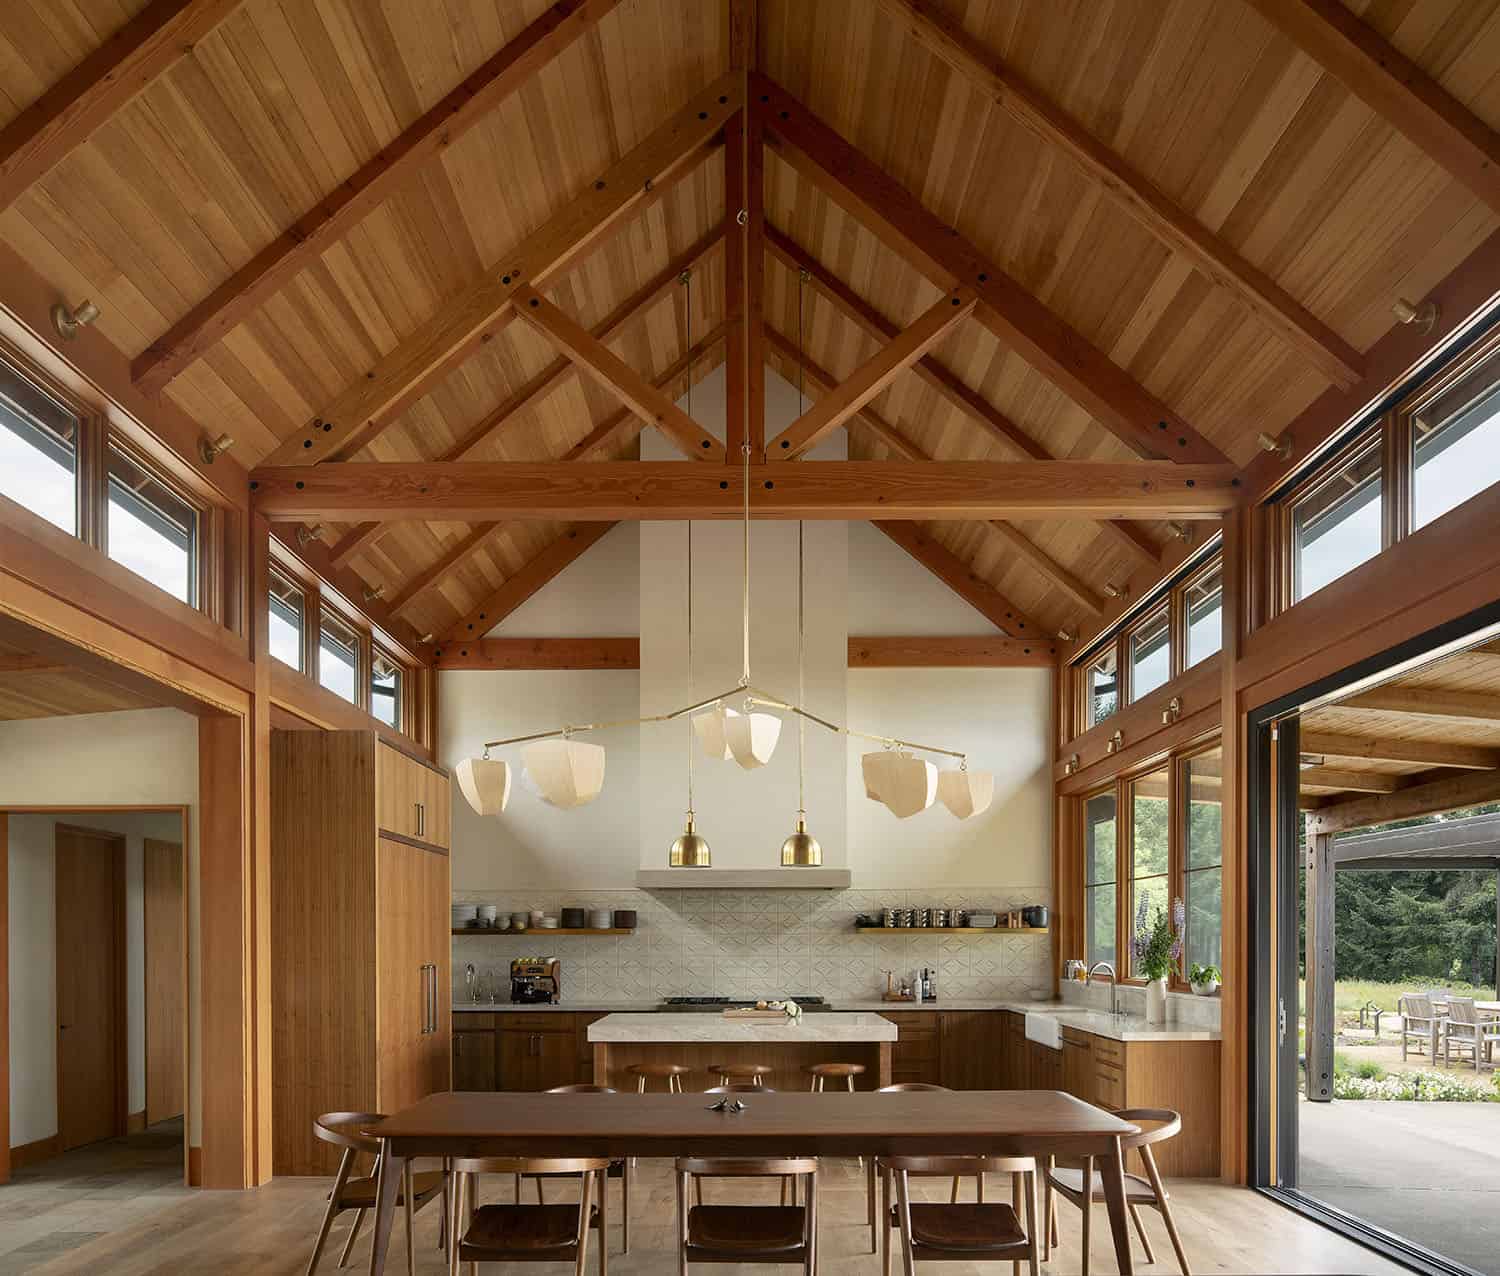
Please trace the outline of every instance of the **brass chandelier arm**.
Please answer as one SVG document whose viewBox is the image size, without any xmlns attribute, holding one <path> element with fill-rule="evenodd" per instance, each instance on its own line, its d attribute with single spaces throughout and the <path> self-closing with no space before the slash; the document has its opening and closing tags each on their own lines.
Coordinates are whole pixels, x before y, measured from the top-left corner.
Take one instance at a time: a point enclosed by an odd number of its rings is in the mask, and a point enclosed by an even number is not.
<svg viewBox="0 0 1500 1276">
<path fill-rule="evenodd" d="M 966 761 L 966 752 L 927 745 L 898 738 L 878 735 L 861 731 L 829 721 L 796 704 L 768 697 L 751 689 L 747 703 L 794 713 L 834 733 L 895 747 L 926 753 L 938 754 Z"/>
<path fill-rule="evenodd" d="M 738 685 L 729 690 L 663 714 L 642 716 L 634 719 L 622 719 L 580 724 L 571 724 L 540 732 L 493 741 L 485 742 L 483 746 L 485 750 L 578 733 L 672 721 L 688 713 L 720 702 L 742 692 L 744 688 Z"/>
</svg>

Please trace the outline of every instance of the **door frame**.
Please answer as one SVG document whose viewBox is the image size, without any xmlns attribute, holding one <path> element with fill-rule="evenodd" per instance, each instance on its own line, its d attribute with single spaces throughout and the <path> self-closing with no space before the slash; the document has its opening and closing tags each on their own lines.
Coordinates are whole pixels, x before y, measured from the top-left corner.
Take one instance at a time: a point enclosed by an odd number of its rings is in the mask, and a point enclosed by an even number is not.
<svg viewBox="0 0 1500 1276">
<path fill-rule="evenodd" d="M 112 1055 L 113 1073 L 113 1136 L 119 1136 L 128 1133 L 129 1101 L 129 1007 L 128 1003 L 127 872 L 128 847 L 126 834 L 58 820 L 53 824 L 54 954 L 60 967 L 63 952 L 61 944 L 63 900 L 57 889 L 58 860 L 57 843 L 59 834 L 65 833 L 109 843 L 109 865 L 114 929 L 112 995 L 114 1004 Z M 54 998 L 54 1076 L 56 1080 L 55 1111 L 59 1153 L 62 1149 L 63 1097 L 61 1079 L 61 1001 Z"/>
<path fill-rule="evenodd" d="M 87 818 L 91 814 L 161 813 L 178 815 L 183 859 L 184 885 L 182 906 L 183 946 L 181 978 L 183 1013 L 184 1120 L 183 1125 L 183 1184 L 198 1187 L 202 1176 L 191 1143 L 191 1114 L 195 1092 L 191 1067 L 191 1036 L 195 1010 L 190 997 L 189 906 L 190 807 L 186 804 L 42 805 L 8 804 L 0 808 L 0 1185 L 11 1178 L 10 1113 L 9 987 L 8 982 L 9 928 L 8 867 L 9 862 L 9 816 L 37 814 Z M 128 1115 L 128 1089 L 119 1109 L 122 1123 Z M 123 1082 L 128 1088 L 128 1056 Z M 124 980 L 124 965 L 121 961 L 119 979 Z M 91 833 L 103 832 L 76 825 Z"/>
<path fill-rule="evenodd" d="M 178 902 L 180 945 L 179 991 L 183 1011 L 181 1018 L 182 1089 L 184 1137 L 187 1141 L 190 1076 L 190 1052 L 189 1039 L 191 1008 L 188 997 L 189 981 L 188 943 L 189 939 L 188 877 L 190 867 L 187 842 L 188 820 L 186 808 L 182 809 L 179 838 L 175 843 L 181 871 L 181 888 Z M 150 1124 L 150 1030 L 152 1005 L 150 994 L 150 926 L 143 900 L 143 921 L 146 993 L 143 999 L 143 1021 L 145 1030 L 146 1048 L 143 1072 L 146 1088 L 146 1099 L 143 1111 L 148 1129 Z M 153 842 L 167 846 L 175 845 L 167 839 L 143 838 L 142 856 L 143 894 L 146 869 L 146 843 Z"/>
<path fill-rule="evenodd" d="M 1281 1101 L 1280 1095 L 1296 1093 L 1298 1058 L 1295 1029 L 1295 994 L 1285 1042 L 1277 1041 L 1276 1007 L 1285 990 L 1282 972 L 1298 970 L 1297 925 L 1280 926 L 1280 919 L 1298 916 L 1296 865 L 1299 713 L 1354 690 L 1359 683 L 1380 681 L 1403 666 L 1424 664 L 1468 647 L 1500 624 L 1500 602 L 1496 600 L 1249 710 L 1247 747 L 1248 847 L 1251 886 L 1246 919 L 1252 943 L 1249 1056 L 1253 1064 L 1247 1099 L 1252 1130 L 1249 1183 L 1254 1190 L 1409 1269 L 1433 1276 L 1478 1276 L 1472 1270 L 1405 1237 L 1309 1195 L 1296 1186 L 1296 1165 L 1288 1173 L 1281 1162 L 1297 1152 L 1297 1106 Z"/>
</svg>

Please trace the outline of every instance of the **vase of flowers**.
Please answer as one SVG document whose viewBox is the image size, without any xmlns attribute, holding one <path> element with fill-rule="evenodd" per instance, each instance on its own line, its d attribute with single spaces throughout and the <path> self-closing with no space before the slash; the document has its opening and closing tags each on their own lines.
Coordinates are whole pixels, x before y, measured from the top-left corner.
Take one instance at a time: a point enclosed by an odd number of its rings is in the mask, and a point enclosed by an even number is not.
<svg viewBox="0 0 1500 1276">
<path fill-rule="evenodd" d="M 1165 1024 L 1167 1015 L 1166 989 L 1168 976 L 1182 958 L 1185 911 L 1182 899 L 1174 899 L 1170 910 L 1158 909 L 1154 917 L 1150 917 L 1148 901 L 1144 895 L 1139 899 L 1131 947 L 1134 971 L 1146 979 L 1146 1019 L 1149 1024 Z"/>
</svg>

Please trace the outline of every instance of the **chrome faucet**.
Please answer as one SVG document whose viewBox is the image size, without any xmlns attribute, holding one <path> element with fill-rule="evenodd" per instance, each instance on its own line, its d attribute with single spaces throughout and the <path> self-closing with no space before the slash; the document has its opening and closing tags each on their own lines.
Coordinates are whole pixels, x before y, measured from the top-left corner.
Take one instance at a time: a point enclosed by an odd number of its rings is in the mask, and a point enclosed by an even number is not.
<svg viewBox="0 0 1500 1276">
<path fill-rule="evenodd" d="M 1085 984 L 1091 983 L 1097 974 L 1107 974 L 1111 984 L 1111 1014 L 1117 1016 L 1121 1014 L 1119 1003 L 1117 974 L 1111 963 L 1102 960 L 1097 962 L 1086 971 Z"/>
</svg>

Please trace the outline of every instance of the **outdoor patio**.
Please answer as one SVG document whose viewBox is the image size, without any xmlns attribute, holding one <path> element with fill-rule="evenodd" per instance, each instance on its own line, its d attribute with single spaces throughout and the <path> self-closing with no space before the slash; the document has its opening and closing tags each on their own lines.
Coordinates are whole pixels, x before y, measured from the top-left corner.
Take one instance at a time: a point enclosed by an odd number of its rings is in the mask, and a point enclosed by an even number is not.
<svg viewBox="0 0 1500 1276">
<path fill-rule="evenodd" d="M 1300 1102 L 1300 1187 L 1320 1199 L 1405 1236 L 1485 1273 L 1500 1273 L 1500 1104 L 1334 1100 L 1329 1103 Z"/>
</svg>

